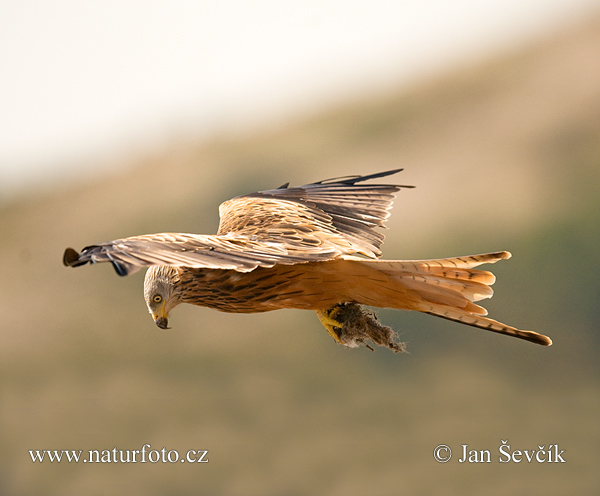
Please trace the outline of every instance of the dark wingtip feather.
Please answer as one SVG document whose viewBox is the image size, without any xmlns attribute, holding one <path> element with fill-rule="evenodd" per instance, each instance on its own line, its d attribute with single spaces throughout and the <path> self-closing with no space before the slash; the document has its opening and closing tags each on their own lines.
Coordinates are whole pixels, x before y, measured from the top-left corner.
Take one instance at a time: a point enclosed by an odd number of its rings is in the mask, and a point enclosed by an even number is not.
<svg viewBox="0 0 600 496">
<path fill-rule="evenodd" d="M 117 262 L 112 261 L 112 265 L 115 271 L 119 276 L 123 277 L 128 275 L 133 271 L 129 270 L 129 269 L 127 265 Z"/>
<path fill-rule="evenodd" d="M 79 256 L 80 256 L 78 252 L 71 248 L 66 248 L 63 257 L 63 263 L 65 266 L 76 267 L 88 263 L 85 261 L 83 262 L 79 261 Z"/>
<path fill-rule="evenodd" d="M 347 184 L 355 184 L 355 183 L 383 177 L 386 177 L 398 173 L 404 170 L 400 167 L 399 169 L 395 169 L 381 172 L 363 176 L 358 175 L 354 176 L 350 176 L 346 179 L 342 178 L 331 180 L 333 181 L 342 183 Z"/>
<path fill-rule="evenodd" d="M 322 185 L 334 185 L 339 184 L 352 186 L 359 182 L 361 182 L 393 175 L 404 170 L 403 168 L 395 169 L 367 175 L 354 175 L 339 177 L 320 181 L 310 184 L 315 186 Z M 389 185 L 387 186 L 406 188 L 413 188 L 416 186 L 410 185 Z"/>
</svg>

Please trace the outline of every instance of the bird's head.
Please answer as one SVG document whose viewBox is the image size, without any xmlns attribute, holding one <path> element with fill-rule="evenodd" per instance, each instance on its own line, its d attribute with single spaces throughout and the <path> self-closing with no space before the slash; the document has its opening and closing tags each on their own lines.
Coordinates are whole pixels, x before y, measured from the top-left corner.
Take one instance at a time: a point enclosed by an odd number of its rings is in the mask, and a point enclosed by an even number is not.
<svg viewBox="0 0 600 496">
<path fill-rule="evenodd" d="M 178 269 L 172 266 L 152 266 L 147 270 L 144 285 L 144 295 L 147 305 L 156 325 L 162 329 L 168 329 L 168 317 L 171 310 L 181 302 L 180 298 L 180 294 L 176 287 L 176 283 L 178 279 Z"/>
</svg>

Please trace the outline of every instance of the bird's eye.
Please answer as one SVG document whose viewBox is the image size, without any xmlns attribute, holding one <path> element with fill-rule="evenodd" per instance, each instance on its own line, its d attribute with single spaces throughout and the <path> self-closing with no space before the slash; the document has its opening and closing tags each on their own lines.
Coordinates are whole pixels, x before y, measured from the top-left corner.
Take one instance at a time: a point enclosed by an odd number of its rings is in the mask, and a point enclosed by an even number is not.
<svg viewBox="0 0 600 496">
<path fill-rule="evenodd" d="M 153 301 L 156 303 L 160 303 L 162 300 L 162 296 L 160 295 L 154 295 L 153 297 Z"/>
</svg>

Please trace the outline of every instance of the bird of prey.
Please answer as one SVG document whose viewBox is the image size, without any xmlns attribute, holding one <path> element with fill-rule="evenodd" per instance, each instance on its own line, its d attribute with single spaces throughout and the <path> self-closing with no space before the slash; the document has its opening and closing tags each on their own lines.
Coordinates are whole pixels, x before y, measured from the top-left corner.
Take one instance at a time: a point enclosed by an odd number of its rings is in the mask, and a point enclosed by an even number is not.
<svg viewBox="0 0 600 496">
<path fill-rule="evenodd" d="M 339 343 L 353 347 L 364 341 L 344 332 L 346 322 L 340 317 L 347 305 L 413 310 L 548 346 L 553 342 L 546 336 L 512 327 L 486 317 L 487 311 L 474 302 L 493 296 L 491 285 L 496 281 L 493 273 L 473 268 L 485 263 L 493 263 L 511 256 L 507 251 L 453 258 L 408 261 L 380 260 L 383 235 L 380 231 L 387 219 L 396 191 L 413 186 L 364 183 L 398 173 L 402 168 L 370 175 L 345 177 L 321 181 L 297 187 L 289 187 L 289 183 L 278 188 L 241 196 L 224 202 L 219 208 L 220 224 L 216 235 L 166 233 L 135 236 L 87 246 L 79 254 L 72 248 L 65 249 L 63 261 L 66 266 L 77 267 L 87 263 L 110 262 L 121 277 L 148 266 L 144 284 L 144 295 L 149 311 L 158 327 L 166 330 L 170 313 L 179 303 L 189 303 L 228 312 L 254 313 L 287 308 L 314 310 L 329 334 Z"/>
</svg>

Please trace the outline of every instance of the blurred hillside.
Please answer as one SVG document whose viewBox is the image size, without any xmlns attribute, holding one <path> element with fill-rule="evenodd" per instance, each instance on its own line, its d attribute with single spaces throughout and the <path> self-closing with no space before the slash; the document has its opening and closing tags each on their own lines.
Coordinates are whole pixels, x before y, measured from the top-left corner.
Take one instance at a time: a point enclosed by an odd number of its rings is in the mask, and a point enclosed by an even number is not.
<svg viewBox="0 0 600 496">
<path fill-rule="evenodd" d="M 600 388 L 598 379 L 600 267 L 600 18 L 586 24 L 502 58 L 464 68 L 408 92 L 374 95 L 303 121 L 241 137 L 221 137 L 209 143 L 175 142 L 159 156 L 147 156 L 108 177 L 86 184 L 56 183 L 51 191 L 23 197 L 0 207 L 0 261 L 3 270 L 0 416 L 0 494 L 226 494 L 230 495 L 371 494 L 536 494 L 598 494 Z M 142 274 L 119 279 L 108 265 L 69 270 L 60 265 L 63 249 L 148 232 L 175 231 L 210 233 L 216 231 L 218 203 L 238 194 L 350 174 L 363 174 L 405 166 L 396 181 L 418 187 L 398 193 L 384 248 L 384 258 L 433 258 L 507 249 L 514 258 L 494 266 L 496 296 L 485 304 L 493 318 L 552 336 L 555 346 L 544 348 L 426 316 L 380 311 L 381 320 L 399 330 L 411 354 L 394 355 L 386 350 L 349 350 L 335 344 L 312 313 L 293 311 L 256 315 L 228 315 L 202 308 L 180 307 L 173 313 L 169 333 L 155 328 L 142 298 Z M 28 449 L 139 449 L 147 442 L 155 449 L 209 449 L 210 464 L 32 464 Z M 514 450 L 558 443 L 566 452 L 567 464 L 501 464 L 496 460 L 501 439 L 509 439 Z M 492 451 L 493 464 L 458 464 L 461 443 Z M 448 464 L 435 463 L 431 452 L 441 442 L 450 445 L 457 455 Z"/>
</svg>

